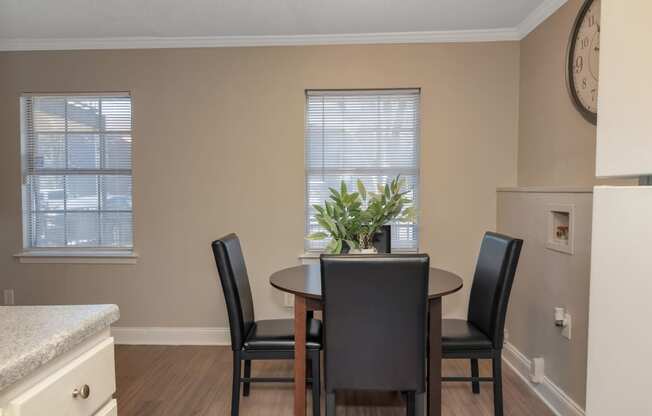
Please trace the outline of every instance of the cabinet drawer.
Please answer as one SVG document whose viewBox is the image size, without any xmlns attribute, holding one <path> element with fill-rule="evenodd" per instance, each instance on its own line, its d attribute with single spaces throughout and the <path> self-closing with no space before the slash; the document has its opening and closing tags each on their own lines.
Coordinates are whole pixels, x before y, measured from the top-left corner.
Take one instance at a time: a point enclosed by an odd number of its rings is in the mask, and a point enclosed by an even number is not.
<svg viewBox="0 0 652 416">
<path fill-rule="evenodd" d="M 107 405 L 98 411 L 94 416 L 117 416 L 117 403 L 115 399 L 112 399 Z"/>
<path fill-rule="evenodd" d="M 91 416 L 103 405 L 108 402 L 115 390 L 114 346 L 113 338 L 108 338 L 93 347 L 53 374 L 10 402 L 8 408 L 7 416 Z M 75 390 L 81 391 L 86 384 L 89 388 L 87 398 L 81 397 L 85 394 L 72 395 Z"/>
</svg>

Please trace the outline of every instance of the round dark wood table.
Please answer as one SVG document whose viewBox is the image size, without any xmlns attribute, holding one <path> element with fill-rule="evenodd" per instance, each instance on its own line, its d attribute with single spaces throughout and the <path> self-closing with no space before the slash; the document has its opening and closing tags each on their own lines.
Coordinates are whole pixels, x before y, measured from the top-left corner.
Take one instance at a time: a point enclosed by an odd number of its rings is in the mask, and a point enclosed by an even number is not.
<svg viewBox="0 0 652 416">
<path fill-rule="evenodd" d="M 307 311 L 322 310 L 321 275 L 320 264 L 290 267 L 273 273 L 270 278 L 271 285 L 280 290 L 295 295 L 294 318 L 295 332 L 294 383 L 294 416 L 306 416 L 306 327 Z M 428 358 L 428 383 L 427 406 L 429 416 L 441 416 L 441 341 L 442 297 L 460 290 L 464 286 L 461 278 L 455 274 L 438 268 L 429 268 L 429 316 L 428 335 L 429 339 Z"/>
</svg>

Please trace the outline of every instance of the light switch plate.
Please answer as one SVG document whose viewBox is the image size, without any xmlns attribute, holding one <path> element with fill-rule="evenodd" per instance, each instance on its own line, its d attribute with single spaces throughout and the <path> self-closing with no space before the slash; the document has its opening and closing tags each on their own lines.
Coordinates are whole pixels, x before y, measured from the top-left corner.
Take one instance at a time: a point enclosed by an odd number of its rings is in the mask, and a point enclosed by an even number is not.
<svg viewBox="0 0 652 416">
<path fill-rule="evenodd" d="M 562 329 L 562 336 L 568 339 L 569 340 L 571 340 L 571 334 L 572 322 L 571 315 L 567 313 L 565 315 L 566 326 Z"/>
<path fill-rule="evenodd" d="M 3 291 L 4 305 L 6 306 L 10 306 L 14 305 L 14 290 L 12 289 L 4 289 Z"/>
</svg>

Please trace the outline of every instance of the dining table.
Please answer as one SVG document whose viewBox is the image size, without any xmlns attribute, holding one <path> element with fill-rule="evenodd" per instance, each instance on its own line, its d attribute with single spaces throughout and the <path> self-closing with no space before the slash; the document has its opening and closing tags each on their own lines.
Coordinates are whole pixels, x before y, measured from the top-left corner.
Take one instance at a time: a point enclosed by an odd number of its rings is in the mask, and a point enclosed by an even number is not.
<svg viewBox="0 0 652 416">
<path fill-rule="evenodd" d="M 321 269 L 319 264 L 309 264 L 286 268 L 273 273 L 270 277 L 270 284 L 277 289 L 294 295 L 294 325 L 295 343 L 294 366 L 294 416 L 306 416 L 306 336 L 307 316 L 309 311 L 317 311 L 323 309 L 321 285 Z M 429 416 L 441 416 L 441 408 L 442 345 L 441 341 L 442 331 L 442 297 L 457 292 L 463 287 L 463 280 L 457 275 L 451 272 L 437 268 L 429 268 L 428 309 L 428 355 L 426 372 L 427 376 L 427 412 Z"/>
</svg>

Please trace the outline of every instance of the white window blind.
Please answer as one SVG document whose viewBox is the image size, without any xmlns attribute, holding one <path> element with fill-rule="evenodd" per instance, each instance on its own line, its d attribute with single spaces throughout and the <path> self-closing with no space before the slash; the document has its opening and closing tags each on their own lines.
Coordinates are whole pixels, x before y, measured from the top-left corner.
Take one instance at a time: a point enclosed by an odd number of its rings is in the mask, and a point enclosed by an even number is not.
<svg viewBox="0 0 652 416">
<path fill-rule="evenodd" d="M 83 248 L 114 249 L 131 249 L 133 244 L 132 183 L 132 122 L 131 99 L 128 94 L 96 95 L 25 95 L 21 97 L 21 126 L 23 166 L 23 211 L 24 245 L 26 249 L 78 249 Z"/>
<path fill-rule="evenodd" d="M 322 230 L 315 218 L 314 204 L 321 205 L 329 196 L 329 186 L 339 190 L 340 181 L 345 181 L 350 190 L 354 190 L 357 179 L 361 180 L 369 190 L 375 191 L 379 185 L 384 185 L 398 175 L 405 179 L 414 205 L 418 205 L 419 163 L 419 144 L 420 90 L 332 91 L 310 91 L 305 92 L 307 99 L 305 137 L 306 183 L 306 234 Z M 417 223 L 393 222 L 392 227 L 392 251 L 417 251 Z M 328 242 L 306 240 L 306 248 L 309 252 L 322 250 Z"/>
</svg>

